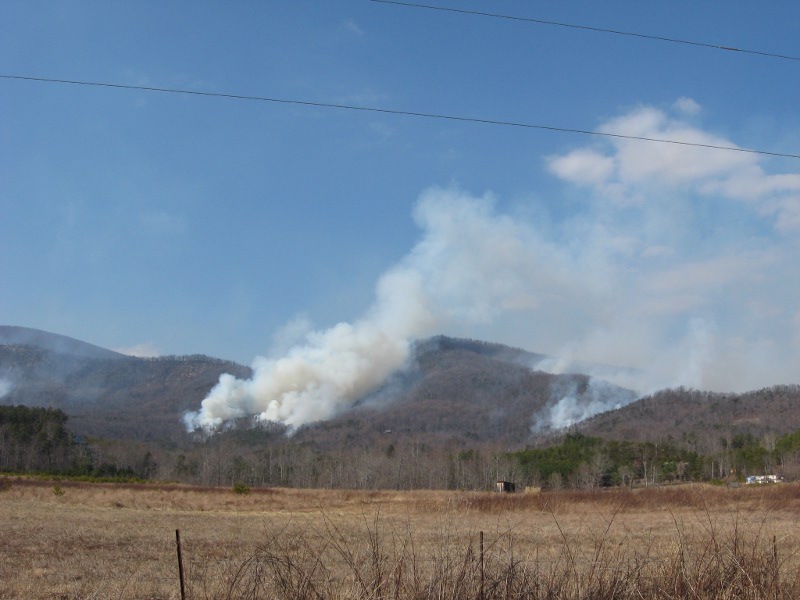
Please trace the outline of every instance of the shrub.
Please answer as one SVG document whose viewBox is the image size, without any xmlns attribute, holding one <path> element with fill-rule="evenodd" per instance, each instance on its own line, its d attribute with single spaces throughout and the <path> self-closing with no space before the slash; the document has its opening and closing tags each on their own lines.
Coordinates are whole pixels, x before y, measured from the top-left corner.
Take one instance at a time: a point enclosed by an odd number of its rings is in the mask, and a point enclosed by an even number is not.
<svg viewBox="0 0 800 600">
<path fill-rule="evenodd" d="M 238 494 L 249 494 L 251 490 L 250 491 L 250 487 L 243 483 L 235 483 L 232 489 L 233 493 Z"/>
</svg>

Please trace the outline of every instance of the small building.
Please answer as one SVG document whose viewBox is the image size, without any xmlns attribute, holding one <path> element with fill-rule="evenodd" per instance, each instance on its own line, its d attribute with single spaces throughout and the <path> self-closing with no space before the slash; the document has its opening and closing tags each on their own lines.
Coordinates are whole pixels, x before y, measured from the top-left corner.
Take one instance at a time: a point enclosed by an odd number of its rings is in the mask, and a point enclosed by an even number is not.
<svg viewBox="0 0 800 600">
<path fill-rule="evenodd" d="M 503 480 L 497 480 L 495 491 L 502 493 L 515 493 L 516 489 L 515 483 Z"/>
<path fill-rule="evenodd" d="M 777 475 L 771 474 L 769 475 L 765 475 L 747 476 L 745 483 L 749 485 L 758 484 L 784 483 L 784 477 Z"/>
</svg>

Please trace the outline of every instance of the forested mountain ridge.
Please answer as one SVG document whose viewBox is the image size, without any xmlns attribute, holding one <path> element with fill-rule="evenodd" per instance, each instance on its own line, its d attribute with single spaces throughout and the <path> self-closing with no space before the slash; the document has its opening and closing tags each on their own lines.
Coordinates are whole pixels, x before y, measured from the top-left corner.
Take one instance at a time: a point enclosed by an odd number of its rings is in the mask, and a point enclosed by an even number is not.
<svg viewBox="0 0 800 600">
<path fill-rule="evenodd" d="M 74 339 L 66 348 L 40 331 L 26 345 L 6 337 L 0 348 L 0 404 L 43 408 L 6 407 L 0 411 L 0 468 L 11 470 L 45 470 L 97 476 L 159 477 L 210 485 L 246 484 L 316 487 L 450 488 L 488 489 L 498 477 L 531 484 L 590 486 L 721 478 L 736 473 L 778 472 L 800 478 L 800 386 L 776 386 L 742 394 L 719 394 L 679 388 L 665 390 L 637 400 L 633 392 L 582 374 L 553 375 L 535 369 L 547 357 L 498 344 L 440 336 L 416 342 L 408 367 L 390 378 L 381 388 L 330 420 L 310 424 L 292 432 L 280 424 L 255 425 L 253 418 L 243 418 L 211 436 L 185 433 L 181 418 L 186 410 L 195 410 L 224 372 L 243 378 L 253 375 L 247 367 L 202 355 L 136 358 L 84 347 Z M 585 419 L 591 410 L 614 406 L 618 408 Z M 568 429 L 547 429 L 568 422 Z"/>
<path fill-rule="evenodd" d="M 56 335 L 34 330 L 34 335 L 2 337 L 10 328 L 0 328 L 0 340 L 20 340 L 34 343 L 0 343 L 0 378 L 5 393 L 0 398 L 0 404 L 48 407 L 63 410 L 69 417 L 69 429 L 83 436 L 150 441 L 174 444 L 186 439 L 181 417 L 188 410 L 195 409 L 223 373 L 231 373 L 239 377 L 250 377 L 251 369 L 235 363 L 201 355 L 143 358 L 127 356 Z"/>
<path fill-rule="evenodd" d="M 778 385 L 740 394 L 708 392 L 683 388 L 665 389 L 640 399 L 617 410 L 598 414 L 577 425 L 576 429 L 588 435 L 639 441 L 663 439 L 669 437 L 677 440 L 693 438 L 701 444 L 704 439 L 716 440 L 746 434 L 761 437 L 772 434 L 785 435 L 800 428 L 800 385 Z"/>
<path fill-rule="evenodd" d="M 59 354 L 70 355 L 78 357 L 104 359 L 122 359 L 127 357 L 123 354 L 66 336 L 30 328 L 14 326 L 0 326 L 0 345 L 26 346 L 48 351 Z"/>
<path fill-rule="evenodd" d="M 417 342 L 408 368 L 396 374 L 384 386 L 332 420 L 303 427 L 294 436 L 322 448 L 353 444 L 367 447 L 388 430 L 439 445 L 453 441 L 485 443 L 493 442 L 521 444 L 528 440 L 537 415 L 553 400 L 553 381 L 568 382 L 575 388 L 585 387 L 588 377 L 577 375 L 556 376 L 531 370 L 530 366 L 547 357 L 499 344 L 438 336 Z M 224 372 L 243 379 L 252 375 L 248 367 L 201 355 L 136 359 L 66 338 L 28 329 L 26 335 L 0 338 L 36 342 L 31 344 L 0 344 L 0 375 L 8 388 L 0 403 L 59 408 L 69 415 L 71 430 L 85 436 L 178 444 L 189 443 L 180 417 L 187 411 L 196 409 Z M 249 427 L 250 420 L 245 419 L 243 425 Z M 631 392 L 618 390 L 630 397 Z"/>
<path fill-rule="evenodd" d="M 438 336 L 417 342 L 408 368 L 396 374 L 380 389 L 329 421 L 307 425 L 294 432 L 293 440 L 324 451 L 344 447 L 371 447 L 412 440 L 432 446 L 467 448 L 488 445 L 518 448 L 548 441 L 548 428 L 565 424 L 554 417 L 556 405 L 565 398 L 580 409 L 581 403 L 618 408 L 571 425 L 571 429 L 606 438 L 636 440 L 730 438 L 738 434 L 781 435 L 800 429 L 800 386 L 779 386 L 742 394 L 718 394 L 680 388 L 665 390 L 634 402 L 635 393 L 580 374 L 554 375 L 534 370 L 546 356 L 487 342 Z M 69 417 L 69 428 L 77 434 L 94 438 L 134 440 L 174 447 L 192 443 L 180 420 L 186 411 L 195 410 L 224 372 L 243 379 L 253 374 L 248 367 L 202 355 L 139 358 L 126 356 L 62 336 L 24 328 L 0 327 L 0 404 L 50 407 L 63 410 Z M 249 428 L 253 420 L 245 419 L 237 429 Z M 573 421 L 586 416 L 579 411 Z"/>
<path fill-rule="evenodd" d="M 412 438 L 427 445 L 465 447 L 486 444 L 497 444 L 516 447 L 534 442 L 536 427 L 550 422 L 546 409 L 559 401 L 558 392 L 566 388 L 586 391 L 590 378 L 581 374 L 554 375 L 534 370 L 530 367 L 547 357 L 498 344 L 439 336 L 418 342 L 411 366 L 391 379 L 381 390 L 364 399 L 352 409 L 330 420 L 301 428 L 293 437 L 321 448 L 335 448 L 346 444 L 366 447 L 400 438 Z M 606 393 L 608 403 L 612 404 L 611 396 L 620 396 L 626 403 L 635 397 L 631 391 L 608 385 Z"/>
</svg>

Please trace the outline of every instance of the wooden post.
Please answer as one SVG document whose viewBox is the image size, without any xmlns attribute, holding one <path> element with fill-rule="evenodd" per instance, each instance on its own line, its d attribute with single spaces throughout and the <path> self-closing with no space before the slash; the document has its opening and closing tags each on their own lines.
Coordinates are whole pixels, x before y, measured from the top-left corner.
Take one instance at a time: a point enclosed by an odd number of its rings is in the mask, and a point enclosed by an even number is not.
<svg viewBox="0 0 800 600">
<path fill-rule="evenodd" d="M 773 556 L 773 563 L 774 573 L 773 577 L 774 595 L 775 600 L 779 600 L 779 565 L 778 556 L 777 539 L 775 535 L 773 535 L 773 542 L 772 546 Z"/>
<path fill-rule="evenodd" d="M 480 600 L 484 600 L 485 569 L 484 568 L 484 532 L 481 530 L 479 534 L 479 545 L 480 567 Z"/>
<path fill-rule="evenodd" d="M 182 556 L 182 548 L 180 534 L 180 530 L 176 528 L 176 538 L 177 552 L 179 573 L 181 596 L 181 600 L 186 600 L 185 585 L 185 580 L 183 563 Z"/>
</svg>

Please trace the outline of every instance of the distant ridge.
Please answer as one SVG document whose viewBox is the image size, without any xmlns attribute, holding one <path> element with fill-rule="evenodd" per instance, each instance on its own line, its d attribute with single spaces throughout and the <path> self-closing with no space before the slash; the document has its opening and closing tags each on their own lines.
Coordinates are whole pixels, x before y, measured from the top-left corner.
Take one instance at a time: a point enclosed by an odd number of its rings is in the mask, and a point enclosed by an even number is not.
<svg viewBox="0 0 800 600">
<path fill-rule="evenodd" d="M 478 340 L 451 337 L 443 335 L 438 335 L 429 338 L 417 341 L 414 348 L 418 356 L 422 356 L 430 352 L 460 350 L 495 359 L 527 366 L 531 366 L 548 358 L 546 355 L 531 352 L 502 344 Z"/>
<path fill-rule="evenodd" d="M 384 447 L 411 439 L 428 447 L 492 444 L 508 448 L 545 443 L 568 430 L 610 439 L 658 441 L 669 437 L 704 447 L 738 435 L 782 435 L 800 429 L 800 385 L 775 386 L 742 394 L 723 394 L 679 388 L 663 390 L 637 400 L 633 391 L 614 386 L 597 377 L 576 373 L 551 374 L 536 368 L 547 356 L 494 343 L 438 335 L 415 343 L 408 368 L 395 374 L 379 389 L 327 421 L 307 424 L 294 433 L 294 441 L 321 450 Z M 149 357 L 131 357 L 62 335 L 24 327 L 0 326 L 0 405 L 52 406 L 68 413 L 71 430 L 89 438 L 124 439 L 159 443 L 171 448 L 192 442 L 181 420 L 186 411 L 196 411 L 224 372 L 242 380 L 253 376 L 250 367 L 202 355 Z M 230 427 L 248 429 L 254 420 L 245 416 Z"/>
<path fill-rule="evenodd" d="M 163 442 L 169 445 L 187 439 L 181 419 L 184 412 L 196 409 L 224 372 L 241 378 L 250 377 L 251 369 L 232 362 L 200 355 L 143 358 L 128 356 L 62 335 L 25 327 L 0 326 L 0 379 L 3 383 L 0 405 L 44 406 L 61 409 L 68 414 L 71 429 L 82 436 L 111 439 L 131 439 Z"/>
<path fill-rule="evenodd" d="M 592 436 L 640 441 L 663 439 L 669 437 L 680 440 L 689 438 L 715 442 L 724 437 L 740 434 L 748 434 L 760 437 L 773 433 L 780 435 L 788 434 L 800 428 L 800 385 L 777 385 L 743 393 L 718 393 L 682 388 L 664 389 L 615 410 L 598 414 L 576 425 L 575 429 Z"/>
<path fill-rule="evenodd" d="M 101 359 L 120 359 L 127 358 L 126 355 L 66 336 L 36 329 L 16 326 L 0 326 L 0 345 L 20 345 L 33 346 L 48 351 L 60 354 L 67 354 L 86 358 Z"/>
</svg>

